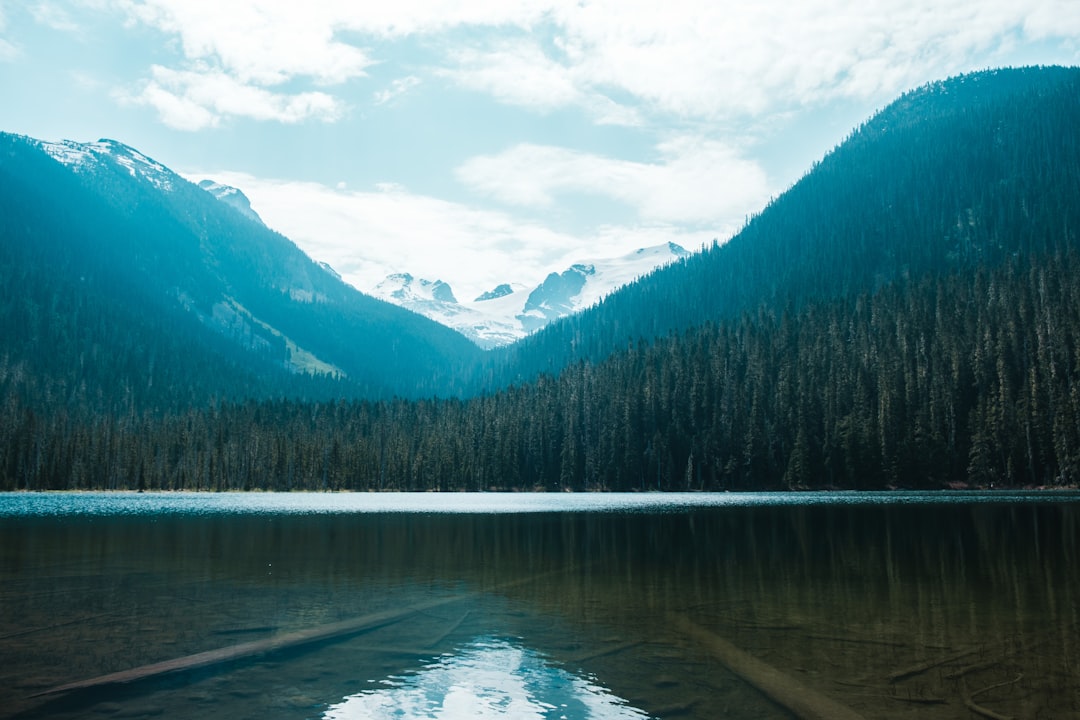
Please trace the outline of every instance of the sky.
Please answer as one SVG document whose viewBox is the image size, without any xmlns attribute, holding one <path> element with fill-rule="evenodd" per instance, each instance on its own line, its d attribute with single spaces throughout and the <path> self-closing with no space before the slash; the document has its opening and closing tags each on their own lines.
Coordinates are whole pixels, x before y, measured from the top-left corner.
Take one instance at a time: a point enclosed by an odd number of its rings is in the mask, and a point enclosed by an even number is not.
<svg viewBox="0 0 1080 720">
<path fill-rule="evenodd" d="M 120 140 L 195 181 L 206 177 L 241 188 L 265 222 L 364 291 L 395 271 L 450 283 L 459 299 L 469 299 L 506 281 L 531 285 L 581 259 L 610 257 L 672 240 L 693 251 L 715 239 L 724 241 L 868 117 L 907 90 L 961 73 L 1002 66 L 1080 63 L 1080 0 L 664 0 L 0 0 L 0 130 L 47 140 Z"/>
</svg>

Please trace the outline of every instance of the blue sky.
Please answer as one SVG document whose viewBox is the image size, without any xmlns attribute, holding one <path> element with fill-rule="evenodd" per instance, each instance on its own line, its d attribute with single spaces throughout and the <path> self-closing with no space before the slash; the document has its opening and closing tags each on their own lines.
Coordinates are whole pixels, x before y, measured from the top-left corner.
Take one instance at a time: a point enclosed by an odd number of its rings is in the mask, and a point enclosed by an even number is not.
<svg viewBox="0 0 1080 720">
<path fill-rule="evenodd" d="M 503 281 L 532 283 L 578 259 L 611 256 L 672 239 L 692 250 L 716 237 L 723 241 L 866 118 L 903 91 L 962 72 L 1020 64 L 1080 64 L 1080 3 L 1075 0 L 823 0 L 742 2 L 603 0 L 361 0 L 357 2 L 241 0 L 0 0 L 0 130 L 51 140 L 119 139 L 195 180 L 208 177 L 243 188 L 264 220 L 364 290 L 392 271 L 449 281 L 460 299 L 469 299 Z"/>
</svg>

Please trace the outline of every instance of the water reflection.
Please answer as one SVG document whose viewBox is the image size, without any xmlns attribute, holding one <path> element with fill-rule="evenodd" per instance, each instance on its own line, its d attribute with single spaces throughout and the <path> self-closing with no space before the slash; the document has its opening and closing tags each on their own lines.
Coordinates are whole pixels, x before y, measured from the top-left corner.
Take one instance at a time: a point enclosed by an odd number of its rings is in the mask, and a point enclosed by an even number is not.
<svg viewBox="0 0 1080 720">
<path fill-rule="evenodd" d="M 453 654 L 445 655 L 411 675 L 384 680 L 381 688 L 362 691 L 330 707 L 324 715 L 325 720 L 382 720 L 399 717 L 405 720 L 467 718 L 513 718 L 521 720 L 539 720 L 573 718 L 584 720 L 618 720 L 626 718 L 648 718 L 646 714 L 632 707 L 592 681 L 551 665 L 538 653 L 506 639 L 478 638 Z"/>
<path fill-rule="evenodd" d="M 752 506 L 604 513 L 549 512 L 508 515 L 404 513 L 211 515 L 161 514 L 61 517 L 25 515 L 0 520 L 0 716 L 83 717 L 94 712 L 177 717 L 318 717 L 380 701 L 432 714 L 434 705 L 414 705 L 431 690 L 444 704 L 459 697 L 455 676 L 477 677 L 482 667 L 518 669 L 484 689 L 469 686 L 473 701 L 496 707 L 524 698 L 558 708 L 583 681 L 616 712 L 640 711 L 656 717 L 789 717 L 781 704 L 749 683 L 731 657 L 715 651 L 717 637 L 789 679 L 866 717 L 965 718 L 968 700 L 1002 716 L 1060 718 L 1080 715 L 1080 504 L 1027 502 L 1010 504 Z M 65 698 L 29 697 L 55 685 L 399 609 L 393 624 L 187 673 Z"/>
</svg>

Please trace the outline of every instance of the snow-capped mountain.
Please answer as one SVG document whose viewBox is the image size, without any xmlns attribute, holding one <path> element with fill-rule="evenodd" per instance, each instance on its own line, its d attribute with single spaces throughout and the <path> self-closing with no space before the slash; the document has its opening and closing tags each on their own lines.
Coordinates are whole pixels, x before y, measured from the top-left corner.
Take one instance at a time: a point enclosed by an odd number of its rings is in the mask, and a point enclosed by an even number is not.
<svg viewBox="0 0 1080 720">
<path fill-rule="evenodd" d="M 542 283 L 531 289 L 521 284 L 502 284 L 470 301 L 460 302 L 456 299 L 450 285 L 440 280 L 432 281 L 416 278 L 407 273 L 392 274 L 368 292 L 372 295 L 406 308 L 457 330 L 481 347 L 490 348 L 511 343 L 557 319 L 591 306 L 614 290 L 659 267 L 689 255 L 688 251 L 673 242 L 641 249 L 617 258 L 583 260 L 560 272 L 552 272 Z"/>
<path fill-rule="evenodd" d="M 369 294 L 415 312 L 460 332 L 481 347 L 488 348 L 510 343 L 522 336 L 519 324 L 514 318 L 514 314 L 522 309 L 524 285 L 501 285 L 498 292 L 486 293 L 480 297 L 489 297 L 486 301 L 477 300 L 465 303 L 458 302 L 450 285 L 440 280 L 433 281 L 417 278 L 408 273 L 397 273 L 389 276 L 369 292 Z"/>
<path fill-rule="evenodd" d="M 107 139 L 101 139 L 92 143 L 80 143 L 68 140 L 63 140 L 58 142 L 34 141 L 42 149 L 56 160 L 78 172 L 85 172 L 110 166 L 114 166 L 127 172 L 131 177 L 145 180 L 161 191 L 169 192 L 175 188 L 179 177 L 171 170 L 134 149 L 118 141 Z"/>
<path fill-rule="evenodd" d="M 457 302 L 450 285 L 440 280 L 432 281 L 414 278 L 410 273 L 398 273 L 389 276 L 377 286 L 381 297 L 394 300 L 400 304 L 445 303 L 457 304 Z"/>
<path fill-rule="evenodd" d="M 198 183 L 198 187 L 202 188 L 223 202 L 233 207 L 245 216 L 259 223 L 264 224 L 261 218 L 251 206 L 249 199 L 242 191 L 237 188 L 210 180 L 204 179 Z"/>
</svg>

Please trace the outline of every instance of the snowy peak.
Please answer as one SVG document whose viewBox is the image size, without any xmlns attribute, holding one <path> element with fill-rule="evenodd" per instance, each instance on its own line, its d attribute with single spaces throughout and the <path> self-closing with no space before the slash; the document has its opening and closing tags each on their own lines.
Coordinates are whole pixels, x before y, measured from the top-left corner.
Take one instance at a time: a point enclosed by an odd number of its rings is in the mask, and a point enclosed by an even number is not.
<svg viewBox="0 0 1080 720">
<path fill-rule="evenodd" d="M 676 243 L 671 242 L 640 249 L 616 258 L 582 260 L 561 273 L 552 273 L 531 293 L 517 318 L 526 332 L 532 332 L 559 318 L 579 311 L 597 303 L 613 291 L 666 264 L 688 256 L 690 253 Z"/>
<path fill-rule="evenodd" d="M 596 274 L 595 264 L 575 264 L 561 273 L 551 273 L 528 297 L 524 306 L 524 316 L 530 318 L 522 321 L 528 325 L 536 325 L 528 330 L 540 327 L 550 321 L 575 311 L 575 298 L 579 297 L 583 290 L 589 277 Z"/>
<path fill-rule="evenodd" d="M 665 263 L 675 259 L 681 259 L 689 256 L 690 252 L 676 243 L 672 242 L 647 248 L 638 249 L 633 255 L 639 257 L 655 257 L 660 258 Z"/>
<path fill-rule="evenodd" d="M 440 280 L 432 281 L 414 278 L 410 273 L 397 273 L 389 276 L 372 290 L 371 294 L 419 312 L 418 307 L 429 303 L 458 304 L 450 285 Z"/>
<path fill-rule="evenodd" d="M 409 272 L 390 275 L 372 290 L 370 294 L 418 313 L 457 330 L 481 347 L 488 348 L 511 343 L 555 320 L 591 306 L 616 289 L 666 264 L 688 256 L 689 252 L 674 242 L 637 250 L 622 257 L 579 261 L 560 272 L 551 272 L 539 286 L 530 289 L 520 284 L 504 283 L 468 302 L 459 303 L 446 283 L 415 278 Z"/>
<path fill-rule="evenodd" d="M 208 192 L 221 201 L 234 208 L 247 217 L 261 224 L 265 225 L 258 214 L 254 211 L 247 196 L 239 189 L 231 186 L 219 183 L 209 179 L 205 179 L 198 183 L 199 187 Z"/>
<path fill-rule="evenodd" d="M 504 283 L 499 285 L 491 291 L 488 291 L 475 298 L 474 302 L 483 302 L 498 299 L 504 297 L 513 293 L 514 291 L 510 284 Z"/>
<path fill-rule="evenodd" d="M 78 172 L 89 172 L 102 168 L 113 168 L 149 183 L 159 190 L 170 191 L 174 189 L 178 177 L 166 167 L 127 145 L 111 139 L 102 139 L 92 143 L 80 143 L 68 140 L 56 142 L 37 141 L 42 149 L 57 161 L 72 168 Z"/>
</svg>

